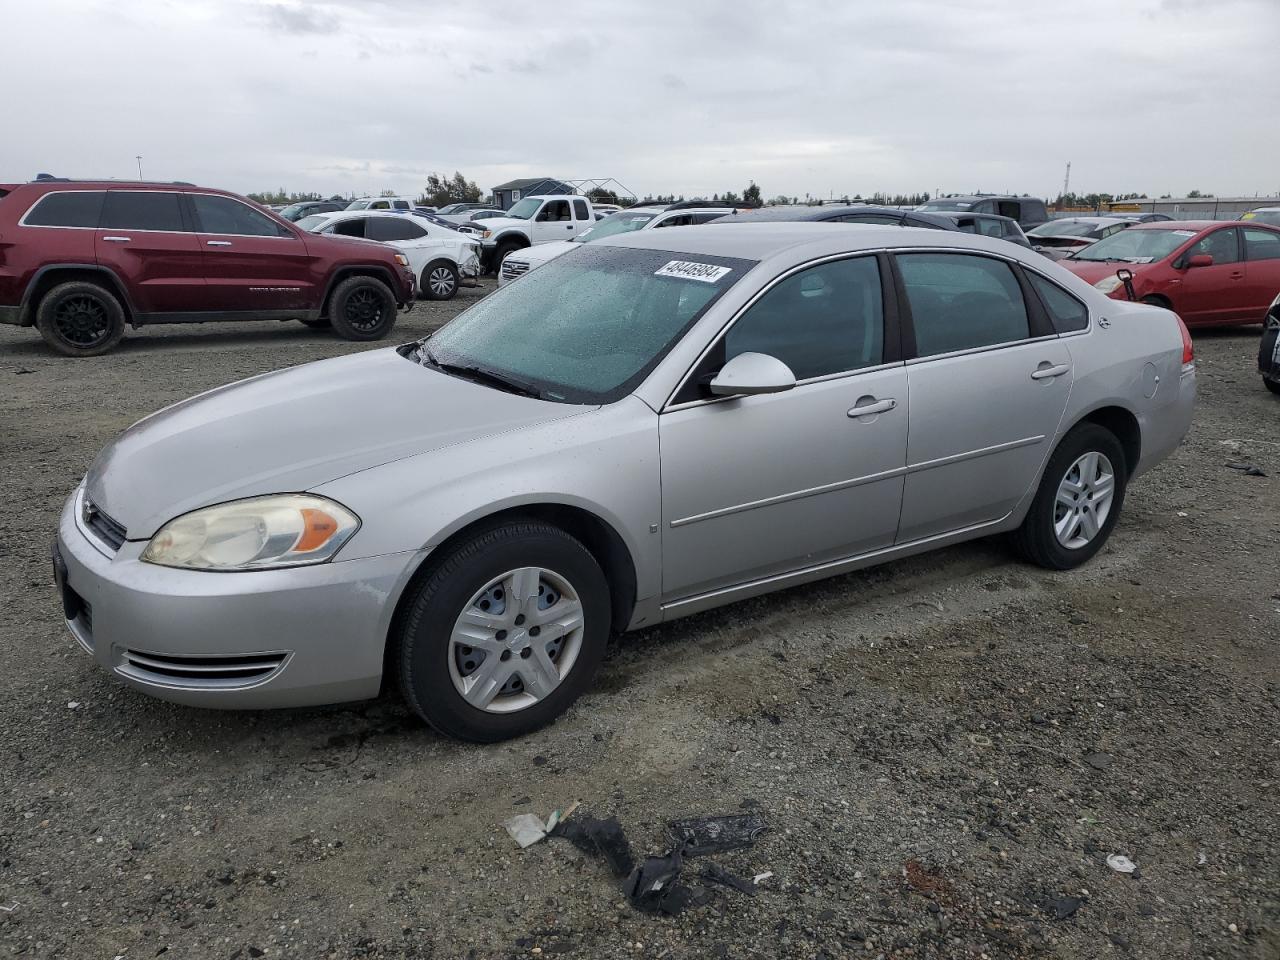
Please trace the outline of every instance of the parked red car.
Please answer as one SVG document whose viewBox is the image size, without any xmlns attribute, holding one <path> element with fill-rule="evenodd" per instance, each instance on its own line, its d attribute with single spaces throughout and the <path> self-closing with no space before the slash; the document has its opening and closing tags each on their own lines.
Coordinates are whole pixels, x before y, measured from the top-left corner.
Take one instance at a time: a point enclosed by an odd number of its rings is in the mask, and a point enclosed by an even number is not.
<svg viewBox="0 0 1280 960">
<path fill-rule="evenodd" d="M 1171 221 L 1139 224 L 1100 240 L 1058 263 L 1115 299 L 1127 299 L 1128 293 L 1117 271 L 1123 268 L 1132 272 L 1133 295 L 1138 299 L 1174 310 L 1189 327 L 1262 323 L 1272 301 L 1280 291 L 1280 228 L 1263 224 L 1211 221 Z"/>
<path fill-rule="evenodd" d="M 231 193 L 184 184 L 72 181 L 44 177 L 28 184 L 0 184 L 0 322 L 36 327 L 52 348 L 68 356 L 94 356 L 113 348 L 123 336 L 125 325 L 259 319 L 297 319 L 312 326 L 330 326 L 346 340 L 375 340 L 386 336 L 394 325 L 398 308 L 413 304 L 414 277 L 404 256 L 386 245 L 359 239 L 306 233 L 254 203 Z"/>
</svg>

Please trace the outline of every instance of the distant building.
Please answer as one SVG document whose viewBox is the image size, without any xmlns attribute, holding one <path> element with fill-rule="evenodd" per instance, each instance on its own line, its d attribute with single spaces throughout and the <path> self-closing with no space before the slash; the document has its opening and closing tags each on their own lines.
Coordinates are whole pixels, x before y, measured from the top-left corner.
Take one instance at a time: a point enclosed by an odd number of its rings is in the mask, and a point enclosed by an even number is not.
<svg viewBox="0 0 1280 960">
<path fill-rule="evenodd" d="M 1280 197 L 1205 197 L 1185 198 L 1145 199 L 1115 202 L 1109 205 L 1110 212 L 1119 213 L 1160 213 L 1182 220 L 1236 220 L 1240 214 L 1260 207 L 1280 206 Z"/>
<path fill-rule="evenodd" d="M 571 194 L 576 191 L 568 184 L 555 178 L 526 178 L 509 181 L 494 187 L 492 192 L 495 205 L 505 211 L 525 196 L 553 194 Z"/>
</svg>

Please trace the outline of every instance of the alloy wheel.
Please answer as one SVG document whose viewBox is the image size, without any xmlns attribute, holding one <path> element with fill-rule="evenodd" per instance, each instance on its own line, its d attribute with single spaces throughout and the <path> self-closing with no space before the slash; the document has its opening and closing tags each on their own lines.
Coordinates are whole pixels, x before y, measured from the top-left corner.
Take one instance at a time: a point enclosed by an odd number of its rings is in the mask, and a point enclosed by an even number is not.
<svg viewBox="0 0 1280 960">
<path fill-rule="evenodd" d="M 1099 533 L 1105 524 L 1110 513 L 1115 491 L 1115 473 L 1110 459 L 1102 453 L 1091 451 L 1082 455 L 1072 464 L 1059 484 L 1054 507 L 1054 531 L 1059 544 L 1069 549 L 1079 549 L 1090 543 Z"/>
<path fill-rule="evenodd" d="M 536 567 L 522 567 L 496 577 L 475 593 L 455 622 L 450 640 L 449 669 L 454 688 L 472 707 L 492 713 L 510 713 L 525 709 L 549 696 L 570 673 L 581 649 L 584 630 L 583 606 L 578 595 L 566 579 L 552 571 Z"/>
<path fill-rule="evenodd" d="M 381 298 L 376 291 L 367 287 L 363 287 L 354 291 L 348 296 L 344 310 L 345 318 L 353 329 L 367 332 L 376 329 L 382 320 L 384 305 Z"/>
<path fill-rule="evenodd" d="M 428 285 L 432 293 L 442 299 L 447 298 L 454 290 L 456 281 L 450 268 L 443 266 L 438 266 L 428 274 Z"/>
<path fill-rule="evenodd" d="M 107 311 L 101 301 L 89 295 L 76 295 L 64 299 L 55 307 L 53 319 L 58 334 L 69 343 L 82 348 L 92 348 L 103 342 L 110 336 L 111 324 Z"/>
</svg>

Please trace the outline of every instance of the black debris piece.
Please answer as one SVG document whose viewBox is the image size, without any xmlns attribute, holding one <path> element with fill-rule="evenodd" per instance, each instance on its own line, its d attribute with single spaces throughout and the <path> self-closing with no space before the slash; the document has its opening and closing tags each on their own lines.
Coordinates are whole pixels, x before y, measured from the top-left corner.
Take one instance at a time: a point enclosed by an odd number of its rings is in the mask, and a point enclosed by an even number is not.
<svg viewBox="0 0 1280 960">
<path fill-rule="evenodd" d="M 1110 755 L 1102 752 L 1093 752 L 1084 757 L 1085 763 L 1097 770 L 1106 770 L 1110 765 L 1112 759 Z"/>
<path fill-rule="evenodd" d="M 1064 897 L 1062 898 L 1050 898 L 1046 903 L 1046 907 L 1056 920 L 1064 920 L 1075 914 L 1084 901 L 1077 897 Z"/>
<path fill-rule="evenodd" d="M 623 892 L 634 907 L 644 912 L 663 912 L 675 914 L 687 907 L 690 897 L 688 890 L 675 884 L 683 865 L 683 852 L 681 846 L 677 846 L 663 856 L 649 856 L 632 871 L 623 885 Z"/>
<path fill-rule="evenodd" d="M 695 857 L 749 847 L 769 826 L 760 813 L 747 814 L 690 818 L 672 821 L 668 827 L 673 840 L 684 845 L 684 856 Z"/>
<path fill-rule="evenodd" d="M 580 814 L 558 824 L 551 832 L 549 836 L 564 837 L 585 853 L 592 856 L 603 856 L 614 875 L 620 878 L 630 876 L 635 866 L 629 843 L 617 818 L 598 819 L 589 815 Z"/>
<path fill-rule="evenodd" d="M 1231 469 L 1240 471 L 1247 476 L 1266 477 L 1267 475 L 1262 469 L 1255 464 L 1251 463 L 1226 462 L 1225 466 Z"/>
<path fill-rule="evenodd" d="M 714 863 L 708 863 L 701 872 L 701 877 L 707 881 L 717 883 L 739 891 L 750 896 L 755 896 L 756 888 L 754 881 L 737 876 Z"/>
</svg>

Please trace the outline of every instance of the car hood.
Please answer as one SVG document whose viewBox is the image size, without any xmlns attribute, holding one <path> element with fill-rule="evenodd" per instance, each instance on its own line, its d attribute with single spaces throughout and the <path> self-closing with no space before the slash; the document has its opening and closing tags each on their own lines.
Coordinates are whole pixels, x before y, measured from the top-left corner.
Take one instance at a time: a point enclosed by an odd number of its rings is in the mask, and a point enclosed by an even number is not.
<svg viewBox="0 0 1280 960">
<path fill-rule="evenodd" d="M 99 454 L 86 475 L 87 496 L 104 512 L 126 528 L 129 540 L 148 539 L 164 522 L 199 507 L 262 494 L 300 491 L 388 462 L 593 409 L 544 401 L 501 391 L 440 373 L 404 358 L 393 348 L 312 363 L 252 378 L 193 397 L 137 422 Z"/>
<path fill-rule="evenodd" d="M 516 260 L 531 263 L 541 263 L 583 246 L 581 243 L 565 241 L 556 241 L 536 245 L 511 255 Z"/>
<path fill-rule="evenodd" d="M 1092 261 L 1063 259 L 1057 261 L 1058 265 L 1070 271 L 1088 283 L 1093 284 L 1106 277 L 1115 275 L 1116 271 L 1123 268 L 1131 270 L 1135 277 L 1139 275 L 1147 265 L 1118 261 Z"/>
<path fill-rule="evenodd" d="M 511 227 L 524 228 L 528 228 L 532 224 L 530 220 L 515 218 L 496 217 L 473 223 L 494 234 L 500 231 Z"/>
</svg>

